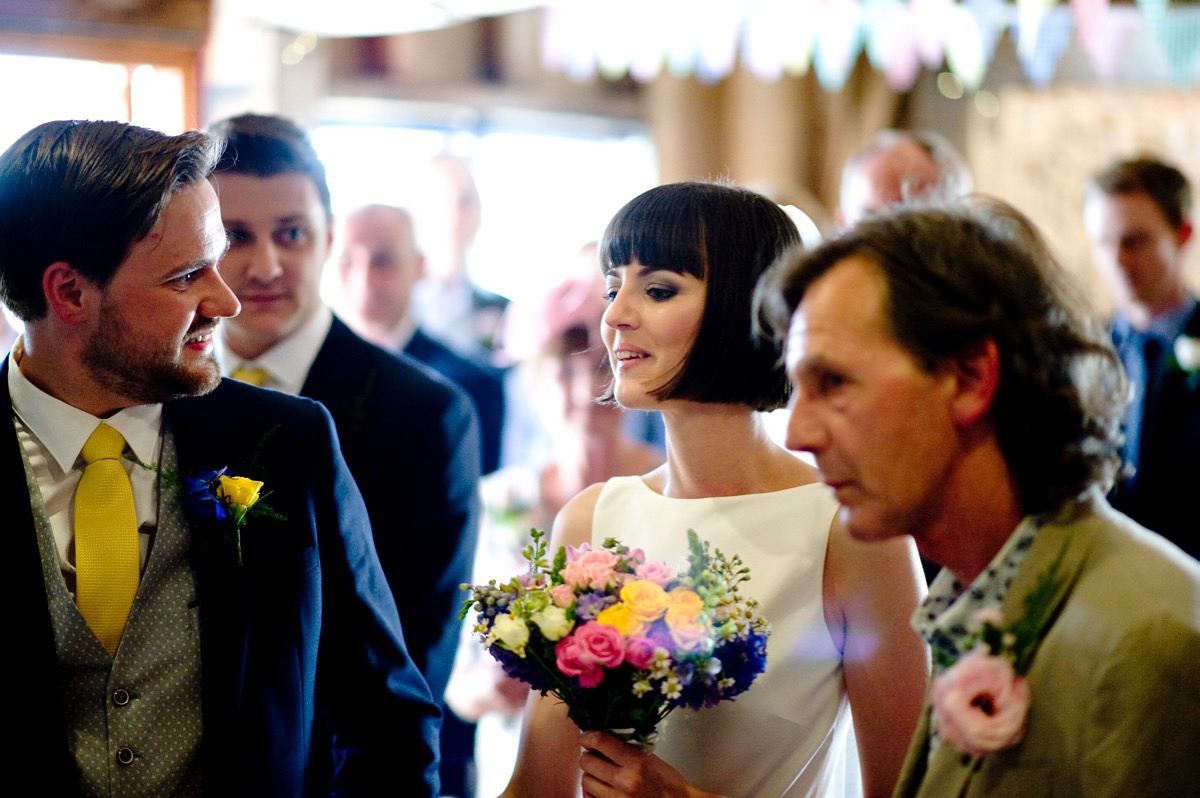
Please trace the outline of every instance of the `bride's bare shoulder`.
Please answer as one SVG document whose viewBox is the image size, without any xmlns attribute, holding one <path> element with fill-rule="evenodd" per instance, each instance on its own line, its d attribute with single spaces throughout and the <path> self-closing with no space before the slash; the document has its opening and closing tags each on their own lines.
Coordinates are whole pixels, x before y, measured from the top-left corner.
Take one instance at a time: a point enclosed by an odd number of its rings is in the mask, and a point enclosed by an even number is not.
<svg viewBox="0 0 1200 798">
<path fill-rule="evenodd" d="M 555 517 L 552 531 L 551 542 L 554 547 L 568 545 L 577 546 L 591 540 L 592 520 L 596 504 L 605 484 L 601 481 L 586 488 L 567 502 Z"/>
</svg>

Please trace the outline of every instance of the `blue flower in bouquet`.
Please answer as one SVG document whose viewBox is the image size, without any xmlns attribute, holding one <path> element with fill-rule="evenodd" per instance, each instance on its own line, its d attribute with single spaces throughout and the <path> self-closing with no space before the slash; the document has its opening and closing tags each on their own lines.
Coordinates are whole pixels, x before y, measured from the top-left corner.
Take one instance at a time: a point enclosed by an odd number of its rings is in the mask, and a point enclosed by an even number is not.
<svg viewBox="0 0 1200 798">
<path fill-rule="evenodd" d="M 606 594 L 598 592 L 589 592 L 577 597 L 575 614 L 578 619 L 586 621 L 596 619 L 602 611 L 616 604 L 618 600 L 616 596 Z"/>
</svg>

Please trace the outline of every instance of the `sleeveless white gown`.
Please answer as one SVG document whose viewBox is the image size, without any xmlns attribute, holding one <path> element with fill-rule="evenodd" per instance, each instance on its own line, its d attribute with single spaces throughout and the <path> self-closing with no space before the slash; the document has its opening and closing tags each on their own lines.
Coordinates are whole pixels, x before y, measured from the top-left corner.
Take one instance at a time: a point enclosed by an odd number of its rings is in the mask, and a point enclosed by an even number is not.
<svg viewBox="0 0 1200 798">
<path fill-rule="evenodd" d="M 752 572 L 740 591 L 759 601 L 762 613 L 771 624 L 766 668 L 746 694 L 702 711 L 676 709 L 662 725 L 655 753 L 681 772 L 691 785 L 732 798 L 825 798 L 863 795 L 858 759 L 840 657 L 823 616 L 823 569 L 829 530 L 838 505 L 826 487 L 818 483 L 771 493 L 698 499 L 673 499 L 654 492 L 638 476 L 609 479 L 599 496 L 593 517 L 593 547 L 609 536 L 645 552 L 648 559 L 679 568 L 686 560 L 688 528 L 728 556 L 739 555 Z"/>
</svg>

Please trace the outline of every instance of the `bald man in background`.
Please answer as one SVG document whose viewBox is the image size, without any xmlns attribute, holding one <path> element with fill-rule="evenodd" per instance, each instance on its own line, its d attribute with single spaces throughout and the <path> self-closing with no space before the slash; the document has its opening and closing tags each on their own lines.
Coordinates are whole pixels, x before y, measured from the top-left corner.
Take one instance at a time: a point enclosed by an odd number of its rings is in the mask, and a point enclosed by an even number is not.
<svg viewBox="0 0 1200 798">
<path fill-rule="evenodd" d="M 416 284 L 426 276 L 425 255 L 417 248 L 413 218 L 404 208 L 373 203 L 354 210 L 340 218 L 334 256 L 341 297 L 340 310 L 351 327 L 364 338 L 392 352 L 401 352 L 423 363 L 463 389 L 473 402 L 480 422 L 482 449 L 482 474 L 492 473 L 499 465 L 504 413 L 504 388 L 501 370 L 462 356 L 440 340 L 422 329 L 412 311 L 412 293 Z"/>
<path fill-rule="evenodd" d="M 888 129 L 879 132 L 864 147 L 849 158 L 843 168 L 837 216 L 839 226 L 843 229 L 851 228 L 867 215 L 880 212 L 898 203 L 921 199 L 949 200 L 968 194 L 972 189 L 972 178 L 963 158 L 943 137 L 930 131 L 908 131 Z"/>
</svg>

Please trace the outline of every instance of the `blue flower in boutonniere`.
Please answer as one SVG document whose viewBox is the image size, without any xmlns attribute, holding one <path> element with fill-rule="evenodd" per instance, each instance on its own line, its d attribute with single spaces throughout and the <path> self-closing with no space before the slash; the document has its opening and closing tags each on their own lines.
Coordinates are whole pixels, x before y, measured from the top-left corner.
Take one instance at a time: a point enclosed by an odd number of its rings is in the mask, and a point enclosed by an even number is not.
<svg viewBox="0 0 1200 798">
<path fill-rule="evenodd" d="M 203 520 L 224 521 L 228 514 L 224 504 L 218 496 L 213 486 L 223 474 L 224 469 L 217 471 L 203 472 L 199 477 L 183 479 L 184 503 L 196 518 Z"/>
<path fill-rule="evenodd" d="M 989 606 L 976 612 L 967 653 L 943 665 L 949 665 L 934 679 L 931 700 L 934 727 L 942 739 L 964 753 L 978 757 L 1013 746 L 1023 739 L 1032 692 L 1024 675 L 1028 672 L 1035 649 L 1051 619 L 1057 595 L 1062 585 L 1058 572 L 1070 541 L 1068 536 L 1050 567 L 1038 577 L 1029 593 L 1023 599 L 1025 613 L 1007 624 L 998 609 Z"/>
<path fill-rule="evenodd" d="M 242 566 L 242 528 L 248 519 L 254 515 L 262 515 L 279 520 L 287 520 L 260 500 L 269 495 L 261 492 L 264 483 L 244 477 L 227 476 L 224 469 L 202 472 L 199 477 L 183 478 L 183 492 L 185 505 L 192 515 L 199 520 L 223 523 L 233 539 L 238 566 Z"/>
</svg>

